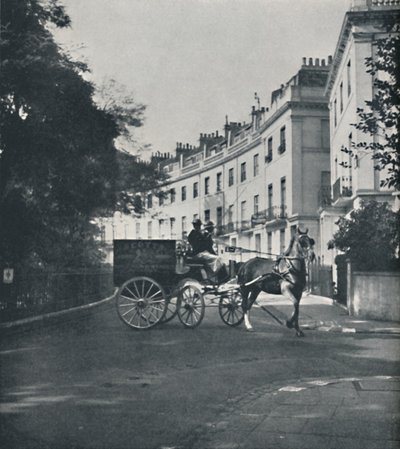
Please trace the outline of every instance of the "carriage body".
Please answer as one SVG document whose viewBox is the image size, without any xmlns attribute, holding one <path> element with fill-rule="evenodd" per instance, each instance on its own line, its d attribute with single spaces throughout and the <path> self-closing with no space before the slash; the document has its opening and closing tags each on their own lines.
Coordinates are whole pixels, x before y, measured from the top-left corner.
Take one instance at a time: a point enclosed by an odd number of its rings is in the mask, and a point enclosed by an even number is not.
<svg viewBox="0 0 400 449">
<path fill-rule="evenodd" d="M 136 329 L 148 329 L 159 323 L 164 323 L 171 320 L 178 314 L 180 320 L 186 327 L 193 328 L 200 324 L 204 316 L 205 306 L 204 295 L 219 296 L 220 315 L 225 324 L 234 325 L 241 323 L 240 304 L 241 302 L 238 291 L 222 292 L 215 288 L 205 285 L 203 266 L 186 257 L 186 243 L 179 240 L 114 240 L 114 284 L 119 287 L 117 295 L 117 310 L 119 316 L 125 324 Z M 232 321 L 232 306 L 236 314 Z"/>
</svg>

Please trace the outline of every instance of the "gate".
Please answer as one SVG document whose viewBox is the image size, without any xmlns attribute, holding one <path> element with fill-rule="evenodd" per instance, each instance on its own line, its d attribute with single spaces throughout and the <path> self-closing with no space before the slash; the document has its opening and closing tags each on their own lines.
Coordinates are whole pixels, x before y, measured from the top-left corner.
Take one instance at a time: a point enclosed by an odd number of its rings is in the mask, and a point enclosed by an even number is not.
<svg viewBox="0 0 400 449">
<path fill-rule="evenodd" d="M 332 298 L 334 293 L 333 288 L 333 283 L 332 266 L 326 266 L 321 264 L 321 258 L 317 257 L 314 261 L 309 263 L 308 268 L 308 290 L 312 293 L 323 296 Z"/>
</svg>

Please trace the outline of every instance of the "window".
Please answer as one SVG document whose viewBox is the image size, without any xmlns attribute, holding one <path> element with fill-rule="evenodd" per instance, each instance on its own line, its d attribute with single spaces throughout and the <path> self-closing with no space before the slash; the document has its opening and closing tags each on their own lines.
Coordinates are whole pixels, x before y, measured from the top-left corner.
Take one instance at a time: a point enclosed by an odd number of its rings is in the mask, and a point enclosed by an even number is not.
<svg viewBox="0 0 400 449">
<path fill-rule="evenodd" d="M 235 205 L 229 205 L 228 210 L 228 221 L 229 223 L 233 223 L 234 206 Z"/>
<path fill-rule="evenodd" d="M 350 59 L 347 65 L 347 93 L 349 97 L 351 93 L 351 62 Z"/>
<path fill-rule="evenodd" d="M 149 209 L 152 208 L 152 194 L 149 194 L 147 197 L 147 206 Z"/>
<path fill-rule="evenodd" d="M 210 219 L 210 211 L 208 208 L 206 211 L 205 209 L 204 218 L 205 222 L 209 221 Z"/>
<path fill-rule="evenodd" d="M 150 222 L 152 221 L 148 222 L 147 227 L 147 229 L 148 239 L 152 239 L 152 222 Z"/>
<path fill-rule="evenodd" d="M 281 193 L 281 200 L 280 217 L 282 218 L 286 216 L 286 178 L 282 176 L 280 185 Z"/>
<path fill-rule="evenodd" d="M 255 246 L 256 252 L 260 253 L 261 251 L 261 236 L 260 234 L 256 234 L 255 237 Z"/>
<path fill-rule="evenodd" d="M 246 201 L 242 201 L 241 204 L 241 220 L 242 222 L 245 221 L 246 217 Z"/>
<path fill-rule="evenodd" d="M 193 214 L 193 220 L 191 221 L 194 221 L 199 218 L 198 214 Z"/>
<path fill-rule="evenodd" d="M 280 130 L 280 145 L 278 149 L 279 154 L 282 154 L 286 149 L 286 128 L 284 125 Z"/>
<path fill-rule="evenodd" d="M 284 253 L 285 249 L 285 229 L 281 229 L 280 232 L 280 252 L 281 254 Z"/>
<path fill-rule="evenodd" d="M 185 238 L 187 234 L 187 227 L 186 220 L 186 216 L 182 216 L 181 221 L 182 234 L 182 238 Z"/>
<path fill-rule="evenodd" d="M 198 197 L 199 193 L 198 184 L 198 182 L 194 182 L 193 187 L 193 198 L 194 198 Z"/>
<path fill-rule="evenodd" d="M 333 110 L 334 116 L 334 125 L 336 128 L 337 124 L 337 99 L 335 99 L 334 102 L 334 112 Z"/>
<path fill-rule="evenodd" d="M 254 176 L 258 176 L 259 174 L 259 156 L 257 153 L 253 158 L 253 174 Z"/>
<path fill-rule="evenodd" d="M 344 112 L 343 111 L 343 82 L 341 82 L 340 85 L 339 89 L 340 91 L 340 113 Z"/>
<path fill-rule="evenodd" d="M 228 174 L 228 185 L 231 186 L 234 184 L 234 169 L 232 168 L 230 168 Z"/>
<path fill-rule="evenodd" d="M 287 178 L 283 177 L 281 179 L 281 204 L 283 207 L 286 203 L 286 179 Z"/>
<path fill-rule="evenodd" d="M 268 208 L 271 209 L 272 209 L 273 203 L 273 184 L 269 184 L 268 187 Z"/>
<path fill-rule="evenodd" d="M 174 203 L 176 199 L 176 192 L 174 188 L 173 187 L 170 191 L 170 195 L 171 203 Z"/>
<path fill-rule="evenodd" d="M 268 139 L 267 148 L 266 162 L 271 162 L 273 157 L 273 138 L 271 137 Z"/>
<path fill-rule="evenodd" d="M 242 162 L 244 163 L 241 163 L 241 182 L 245 181 L 246 179 L 246 162 Z"/>
<path fill-rule="evenodd" d="M 186 200 L 186 186 L 183 186 L 181 189 L 181 200 L 184 201 Z"/>
<path fill-rule="evenodd" d="M 206 195 L 209 194 L 210 184 L 210 179 L 211 178 L 207 177 L 205 179 L 205 193 Z"/>
<path fill-rule="evenodd" d="M 221 173 L 217 173 L 216 182 L 216 188 L 217 192 L 220 192 L 222 189 L 222 173 L 220 172 Z"/>
<path fill-rule="evenodd" d="M 175 238 L 176 236 L 175 224 L 176 222 L 175 218 L 170 218 L 170 230 L 171 238 Z"/>
<path fill-rule="evenodd" d="M 218 207 L 216 211 L 217 215 L 217 223 L 216 223 L 218 228 L 220 229 L 222 226 L 222 207 Z"/>
<path fill-rule="evenodd" d="M 140 239 L 141 237 L 141 225 L 138 221 L 136 224 L 136 239 Z"/>
<path fill-rule="evenodd" d="M 272 232 L 268 232 L 267 235 L 267 249 L 268 253 L 272 254 Z"/>
<path fill-rule="evenodd" d="M 159 222 L 159 236 L 161 239 L 165 238 L 164 221 L 164 219 L 160 219 Z"/>
<path fill-rule="evenodd" d="M 159 206 L 163 206 L 164 202 L 164 196 L 163 192 L 160 192 L 159 201 Z"/>
<path fill-rule="evenodd" d="M 258 214 L 259 210 L 259 195 L 255 195 L 254 198 L 254 214 Z"/>
</svg>

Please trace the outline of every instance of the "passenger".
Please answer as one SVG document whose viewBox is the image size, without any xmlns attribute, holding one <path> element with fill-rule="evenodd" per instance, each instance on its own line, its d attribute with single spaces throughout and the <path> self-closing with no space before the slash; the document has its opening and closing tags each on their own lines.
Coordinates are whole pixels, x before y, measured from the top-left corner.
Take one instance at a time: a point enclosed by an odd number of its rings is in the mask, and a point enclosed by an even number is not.
<svg viewBox="0 0 400 449">
<path fill-rule="evenodd" d="M 202 223 L 200 219 L 194 219 L 192 223 L 193 224 L 193 228 L 191 232 L 190 232 L 188 236 L 188 240 L 192 248 L 192 255 L 195 256 L 204 249 L 204 244 L 203 240 L 204 240 L 203 234 L 201 230 L 201 227 Z"/>
</svg>

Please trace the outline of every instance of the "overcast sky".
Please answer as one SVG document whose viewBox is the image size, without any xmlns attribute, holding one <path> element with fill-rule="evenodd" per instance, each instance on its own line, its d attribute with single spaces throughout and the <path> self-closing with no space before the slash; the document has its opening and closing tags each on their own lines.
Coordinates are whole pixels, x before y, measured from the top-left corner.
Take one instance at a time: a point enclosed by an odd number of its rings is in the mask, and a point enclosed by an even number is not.
<svg viewBox="0 0 400 449">
<path fill-rule="evenodd" d="M 269 106 L 271 93 L 299 70 L 303 57 L 326 58 L 334 52 L 345 12 L 350 0 L 62 0 L 72 20 L 72 27 L 57 34 L 57 39 L 71 47 L 84 46 L 74 52 L 88 63 L 92 72 L 91 79 L 97 84 L 108 78 L 113 78 L 127 87 L 134 95 L 137 102 L 147 105 L 145 125 L 137 135 L 142 144 L 151 144 L 153 151 L 173 152 L 177 141 L 196 145 L 200 133 L 222 132 L 226 114 L 231 121 L 248 121 L 251 107 L 255 103 L 254 92 L 258 93 L 262 106 Z"/>
</svg>

